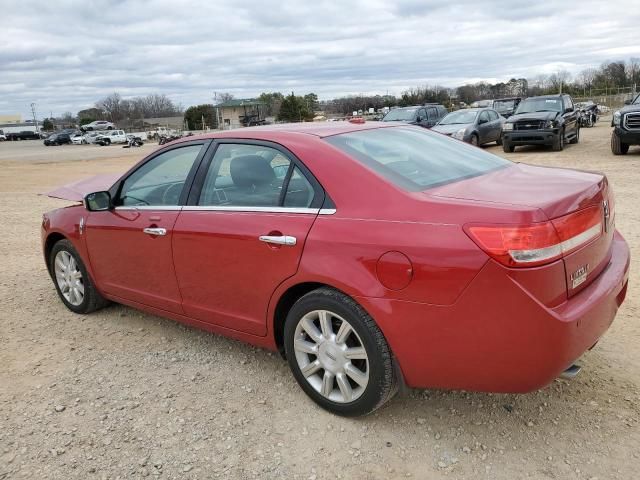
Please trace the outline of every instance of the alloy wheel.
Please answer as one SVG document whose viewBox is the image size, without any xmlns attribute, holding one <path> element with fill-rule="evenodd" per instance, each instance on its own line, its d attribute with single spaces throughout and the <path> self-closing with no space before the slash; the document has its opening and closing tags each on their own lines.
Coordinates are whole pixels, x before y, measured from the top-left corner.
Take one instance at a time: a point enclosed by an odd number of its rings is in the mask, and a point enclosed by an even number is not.
<svg viewBox="0 0 640 480">
<path fill-rule="evenodd" d="M 329 400 L 339 403 L 348 403 L 356 400 L 365 392 L 369 379 L 369 360 L 363 343 L 351 324 L 335 313 L 325 310 L 314 310 L 303 316 L 298 323 L 295 330 L 293 347 L 297 364 L 303 376 L 312 388 Z"/>
<path fill-rule="evenodd" d="M 84 285 L 82 273 L 79 268 L 75 259 L 68 251 L 62 250 L 56 254 L 54 263 L 55 275 L 57 283 L 61 293 L 68 303 L 74 306 L 80 306 L 84 299 Z"/>
</svg>

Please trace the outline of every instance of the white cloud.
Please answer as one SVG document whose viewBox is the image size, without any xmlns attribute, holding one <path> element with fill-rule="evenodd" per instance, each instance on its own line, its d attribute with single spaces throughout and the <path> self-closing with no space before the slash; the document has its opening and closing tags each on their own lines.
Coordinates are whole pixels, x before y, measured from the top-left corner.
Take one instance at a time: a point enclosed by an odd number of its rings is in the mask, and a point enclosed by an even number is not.
<svg viewBox="0 0 640 480">
<path fill-rule="evenodd" d="M 41 114 L 76 112 L 115 90 L 126 96 L 165 93 L 184 106 L 212 101 L 213 92 L 231 92 L 238 96 L 254 96 L 263 91 L 317 92 L 321 98 L 357 93 L 399 93 L 408 87 L 426 84 L 453 86 L 483 79 L 491 81 L 547 73 L 563 68 L 575 72 L 603 61 L 640 56 L 639 10 L 633 1 L 514 2 L 465 0 L 453 3 L 430 0 L 407 0 L 318 1 L 313 3 L 283 0 L 220 2 L 177 2 L 169 0 L 102 2 L 87 1 L 25 2 L 18 8 L 9 8 L 0 0 L 2 41 L 0 52 L 0 112 L 5 113 L 21 112 L 26 115 L 31 102 L 35 101 Z"/>
</svg>

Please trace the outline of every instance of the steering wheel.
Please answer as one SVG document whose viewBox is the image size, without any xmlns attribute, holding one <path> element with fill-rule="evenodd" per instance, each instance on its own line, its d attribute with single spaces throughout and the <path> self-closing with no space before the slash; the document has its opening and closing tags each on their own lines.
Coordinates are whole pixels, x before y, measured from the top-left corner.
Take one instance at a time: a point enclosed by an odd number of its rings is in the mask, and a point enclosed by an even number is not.
<svg viewBox="0 0 640 480">
<path fill-rule="evenodd" d="M 182 188 L 183 184 L 178 183 L 170 185 L 163 193 L 162 196 L 162 205 L 177 205 Z"/>
</svg>

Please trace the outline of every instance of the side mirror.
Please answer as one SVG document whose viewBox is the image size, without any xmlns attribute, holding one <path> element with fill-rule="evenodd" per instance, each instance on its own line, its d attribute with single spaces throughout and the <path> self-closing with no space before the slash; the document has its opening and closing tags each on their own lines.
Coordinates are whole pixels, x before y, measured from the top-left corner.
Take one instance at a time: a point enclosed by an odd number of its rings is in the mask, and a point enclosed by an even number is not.
<svg viewBox="0 0 640 480">
<path fill-rule="evenodd" d="M 574 111 L 574 108 L 570 107 L 568 107 L 565 109 L 565 113 L 569 113 Z"/>
<path fill-rule="evenodd" d="M 483 124 L 488 123 L 488 120 L 484 118 L 482 118 L 478 120 L 478 124 L 480 125 Z"/>
<path fill-rule="evenodd" d="M 83 199 L 83 203 L 85 207 L 88 211 L 103 211 L 111 209 L 112 205 L 110 192 L 106 191 L 100 191 L 87 194 Z"/>
<path fill-rule="evenodd" d="M 631 104 L 631 100 L 625 100 L 624 103 L 625 105 L 629 105 Z"/>
<path fill-rule="evenodd" d="M 422 118 L 424 117 L 418 116 L 416 118 L 416 122 L 418 123 L 422 123 L 424 119 Z"/>
</svg>

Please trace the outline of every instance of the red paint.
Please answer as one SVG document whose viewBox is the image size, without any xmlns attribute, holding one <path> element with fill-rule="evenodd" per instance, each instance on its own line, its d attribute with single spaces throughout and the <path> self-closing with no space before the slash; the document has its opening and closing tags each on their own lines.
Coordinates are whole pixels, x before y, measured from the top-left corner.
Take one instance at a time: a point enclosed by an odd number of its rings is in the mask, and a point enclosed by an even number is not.
<svg viewBox="0 0 640 480">
<path fill-rule="evenodd" d="M 62 234 L 75 243 L 100 291 L 112 300 L 267 348 L 276 348 L 274 321 L 277 302 L 291 287 L 308 282 L 330 285 L 353 297 L 368 311 L 386 336 L 408 385 L 415 387 L 462 388 L 472 390 L 522 392 L 541 387 L 551 381 L 604 334 L 625 297 L 630 255 L 624 239 L 610 226 L 598 238 L 543 266 L 510 268 L 489 257 L 465 232 L 465 225 L 540 225 L 588 207 L 600 209 L 604 199 L 613 199 L 604 175 L 515 164 L 493 173 L 420 192 L 405 192 L 324 141 L 323 136 L 358 130 L 396 127 L 370 123 L 328 122 L 324 124 L 283 125 L 227 131 L 205 137 L 268 140 L 285 146 L 307 166 L 337 206 L 334 215 L 197 211 L 86 212 L 80 205 L 47 213 L 43 226 L 43 242 L 52 234 Z M 275 247 L 259 241 L 258 236 L 276 233 L 297 237 L 296 247 Z M 586 282 L 571 289 L 571 275 L 585 264 L 590 265 Z M 142 234 L 142 227 L 163 226 L 169 233 L 162 238 Z M 79 235 L 79 220 L 85 216 L 85 234 Z"/>
</svg>

